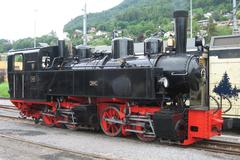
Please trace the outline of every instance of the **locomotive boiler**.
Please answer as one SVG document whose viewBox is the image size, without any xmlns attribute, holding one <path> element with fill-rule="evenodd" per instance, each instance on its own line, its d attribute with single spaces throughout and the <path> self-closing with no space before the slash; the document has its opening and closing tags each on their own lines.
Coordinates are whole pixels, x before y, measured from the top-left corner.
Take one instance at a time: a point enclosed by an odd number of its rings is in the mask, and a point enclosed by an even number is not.
<svg viewBox="0 0 240 160">
<path fill-rule="evenodd" d="M 126 38 L 117 38 L 112 41 L 112 52 L 92 52 L 90 48 L 84 46 L 75 48 L 72 53 L 65 48 L 64 41 L 59 41 L 58 46 L 52 46 L 43 48 L 12 52 L 8 57 L 8 71 L 9 89 L 11 100 L 25 117 L 31 117 L 37 122 L 43 122 L 49 126 L 63 126 L 71 129 L 75 129 L 85 127 L 103 131 L 107 136 L 126 136 L 132 134 L 136 134 L 138 138 L 144 141 L 151 141 L 157 138 L 178 142 L 184 145 L 191 144 L 202 139 L 208 139 L 213 136 L 221 134 L 222 121 L 220 108 L 209 108 L 208 99 L 208 61 L 207 52 L 201 53 L 197 56 L 186 53 L 187 28 L 188 12 L 184 11 L 174 11 L 176 39 L 176 48 L 170 53 L 163 52 L 163 44 L 162 40 L 155 38 L 150 38 L 145 40 L 144 51 L 144 55 L 135 55 L 134 50 L 133 40 Z M 15 66 L 18 61 L 22 62 L 22 66 Z"/>
</svg>

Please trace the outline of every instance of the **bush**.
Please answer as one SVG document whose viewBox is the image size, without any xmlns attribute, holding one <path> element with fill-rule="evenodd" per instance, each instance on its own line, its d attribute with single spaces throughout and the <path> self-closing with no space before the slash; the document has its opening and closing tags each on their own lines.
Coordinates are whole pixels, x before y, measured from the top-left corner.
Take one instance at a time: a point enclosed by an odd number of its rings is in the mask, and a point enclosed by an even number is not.
<svg viewBox="0 0 240 160">
<path fill-rule="evenodd" d="M 99 39 L 95 39 L 91 41 L 90 40 L 88 44 L 93 46 L 104 45 L 111 45 L 111 40 L 107 38 L 97 38 Z"/>
<path fill-rule="evenodd" d="M 9 98 L 10 96 L 8 92 L 9 89 L 8 84 L 7 82 L 4 82 L 0 84 L 0 97 L 2 97 Z"/>
</svg>

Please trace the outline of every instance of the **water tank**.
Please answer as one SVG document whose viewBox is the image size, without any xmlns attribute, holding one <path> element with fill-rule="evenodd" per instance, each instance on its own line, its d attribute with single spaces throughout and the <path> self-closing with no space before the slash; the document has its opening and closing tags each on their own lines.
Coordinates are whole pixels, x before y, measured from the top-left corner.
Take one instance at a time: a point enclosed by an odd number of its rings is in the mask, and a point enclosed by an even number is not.
<svg viewBox="0 0 240 160">
<path fill-rule="evenodd" d="M 123 37 L 121 38 L 116 38 L 112 40 L 112 56 L 114 59 L 121 58 L 131 55 L 134 55 L 134 44 L 132 39 Z"/>
<path fill-rule="evenodd" d="M 75 57 L 78 57 L 79 59 L 90 58 L 92 57 L 92 48 L 91 48 L 87 46 L 79 45 L 81 46 L 76 46 L 76 52 Z"/>
<path fill-rule="evenodd" d="M 144 43 L 144 55 L 157 54 L 161 53 L 163 49 L 163 41 L 161 39 L 157 38 L 149 38 L 145 40 Z"/>
</svg>

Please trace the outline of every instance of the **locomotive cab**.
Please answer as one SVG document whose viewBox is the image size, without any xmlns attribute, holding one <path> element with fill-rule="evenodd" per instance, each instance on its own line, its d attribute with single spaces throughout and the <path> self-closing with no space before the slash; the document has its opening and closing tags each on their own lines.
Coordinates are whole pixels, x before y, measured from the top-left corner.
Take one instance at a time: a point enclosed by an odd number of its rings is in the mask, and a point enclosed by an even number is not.
<svg viewBox="0 0 240 160">
<path fill-rule="evenodd" d="M 44 80 L 37 74 L 41 71 L 48 70 L 52 69 L 60 64 L 61 63 L 56 61 L 59 57 L 58 46 L 50 46 L 52 47 L 39 48 L 35 49 L 17 50 L 19 51 L 10 52 L 8 56 L 8 73 L 9 89 L 10 97 L 16 99 L 36 99 L 34 98 L 40 99 L 44 99 L 45 97 L 44 93 L 46 92 L 46 83 L 39 85 L 41 80 Z M 44 77 L 45 80 L 49 80 L 52 78 L 50 77 Z"/>
<path fill-rule="evenodd" d="M 38 55 L 39 49 L 36 49 L 32 50 L 21 50 L 14 52 L 10 52 L 8 56 L 8 75 L 9 89 L 10 97 L 13 98 L 19 99 L 24 98 L 27 96 L 28 96 L 28 88 L 25 86 L 27 81 L 28 77 L 26 72 L 34 72 L 38 70 L 39 69 L 38 60 Z"/>
</svg>

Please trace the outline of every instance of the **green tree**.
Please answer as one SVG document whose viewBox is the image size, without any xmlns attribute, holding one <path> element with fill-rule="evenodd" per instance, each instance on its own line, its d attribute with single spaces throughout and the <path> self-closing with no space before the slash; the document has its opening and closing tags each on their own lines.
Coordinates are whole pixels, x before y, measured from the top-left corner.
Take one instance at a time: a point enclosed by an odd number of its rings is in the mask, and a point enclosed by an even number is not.
<svg viewBox="0 0 240 160">
<path fill-rule="evenodd" d="M 8 52 L 12 47 L 12 45 L 10 41 L 5 39 L 0 39 L 0 53 Z"/>
<path fill-rule="evenodd" d="M 37 38 L 37 44 L 40 43 L 46 43 L 50 45 L 57 45 L 58 38 L 56 34 L 56 32 L 52 31 L 50 33 Z"/>
<path fill-rule="evenodd" d="M 236 14 L 238 19 L 240 19 L 240 11 L 236 11 L 238 12 Z"/>
<path fill-rule="evenodd" d="M 139 39 L 142 35 L 147 36 L 152 33 L 156 32 L 159 26 L 167 31 L 171 31 L 173 28 L 172 23 L 171 23 L 174 10 L 183 9 L 189 9 L 189 0 L 124 0 L 121 4 L 111 9 L 98 13 L 94 13 L 88 14 L 88 22 L 89 26 L 93 26 L 100 30 L 111 32 L 115 29 L 119 29 L 124 30 L 127 35 L 135 39 Z M 193 9 L 194 21 L 193 28 L 195 35 L 200 29 L 197 23 L 200 20 L 205 19 L 204 14 L 209 12 L 213 13 L 213 19 L 220 20 L 226 20 L 226 17 L 222 16 L 226 13 L 232 11 L 231 3 L 229 3 L 229 0 L 193 0 Z M 76 29 L 82 30 L 82 16 L 79 16 L 72 20 L 64 26 L 64 30 L 69 33 L 73 32 Z M 212 24 L 207 28 L 210 32 L 209 35 L 221 34 L 219 33 L 216 25 Z"/>
<path fill-rule="evenodd" d="M 209 22 L 207 28 L 208 36 L 207 37 L 207 41 L 210 42 L 212 36 L 218 35 L 215 33 L 217 33 L 216 30 L 216 25 L 213 21 L 212 16 L 209 20 Z"/>
<path fill-rule="evenodd" d="M 49 45 L 57 45 L 57 42 L 58 38 L 55 32 L 53 31 L 49 32 L 51 33 L 36 38 L 37 46 L 38 47 L 39 47 L 39 43 L 47 43 Z M 19 49 L 33 48 L 34 39 L 29 37 L 30 38 L 25 38 L 14 41 L 12 45 L 14 50 Z"/>
<path fill-rule="evenodd" d="M 194 10 L 193 8 L 194 18 L 194 19 L 198 21 L 199 20 L 203 19 L 204 12 L 203 8 L 195 8 Z"/>
<path fill-rule="evenodd" d="M 93 46 L 104 45 L 111 45 L 111 40 L 109 38 L 105 38 L 101 37 L 103 38 L 98 38 L 91 41 L 90 40 L 88 44 Z"/>
<path fill-rule="evenodd" d="M 13 42 L 13 49 L 16 49 L 14 50 L 18 49 L 33 48 L 33 40 L 34 42 L 33 38 L 29 38 L 31 37 L 28 38 L 20 39 Z"/>
<path fill-rule="evenodd" d="M 232 28 L 228 26 L 217 26 L 216 29 L 215 37 L 217 35 L 230 35 L 232 32 Z"/>
<path fill-rule="evenodd" d="M 147 30 L 145 33 L 146 38 L 147 37 L 150 37 L 151 36 L 153 32 L 151 30 Z"/>
<path fill-rule="evenodd" d="M 194 18 L 193 20 L 193 36 L 196 36 L 199 31 L 200 31 L 200 27 L 196 20 Z"/>
</svg>

